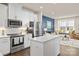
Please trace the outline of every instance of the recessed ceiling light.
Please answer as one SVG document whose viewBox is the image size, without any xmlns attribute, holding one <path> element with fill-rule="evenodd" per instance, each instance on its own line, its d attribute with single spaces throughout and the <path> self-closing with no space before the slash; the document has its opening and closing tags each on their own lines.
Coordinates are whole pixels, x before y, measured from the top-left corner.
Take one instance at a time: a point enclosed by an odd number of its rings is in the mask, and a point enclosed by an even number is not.
<svg viewBox="0 0 79 59">
<path fill-rule="evenodd" d="M 40 10 L 41 9 L 44 7 L 40 6 Z"/>
</svg>

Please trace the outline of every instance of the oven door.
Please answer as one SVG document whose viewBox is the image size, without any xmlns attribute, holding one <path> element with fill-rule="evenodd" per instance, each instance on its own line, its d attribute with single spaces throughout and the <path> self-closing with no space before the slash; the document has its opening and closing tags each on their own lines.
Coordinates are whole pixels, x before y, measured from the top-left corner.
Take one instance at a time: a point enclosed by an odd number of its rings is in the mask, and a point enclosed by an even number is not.
<svg viewBox="0 0 79 59">
<path fill-rule="evenodd" d="M 12 47 L 17 46 L 23 44 L 24 44 L 24 38 L 19 36 L 15 37 L 12 39 Z"/>
<path fill-rule="evenodd" d="M 14 38 L 14 45 L 20 44 L 19 43 L 19 37 L 15 37 L 17 38 Z"/>
</svg>

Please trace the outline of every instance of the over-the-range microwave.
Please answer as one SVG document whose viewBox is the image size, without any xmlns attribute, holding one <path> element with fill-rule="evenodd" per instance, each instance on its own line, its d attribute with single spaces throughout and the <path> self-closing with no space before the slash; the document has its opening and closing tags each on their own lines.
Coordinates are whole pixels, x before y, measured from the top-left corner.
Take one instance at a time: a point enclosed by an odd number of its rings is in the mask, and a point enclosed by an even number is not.
<svg viewBox="0 0 79 59">
<path fill-rule="evenodd" d="M 23 21 L 19 20 L 8 19 L 8 27 L 13 28 L 17 28 L 22 26 L 22 22 Z"/>
</svg>

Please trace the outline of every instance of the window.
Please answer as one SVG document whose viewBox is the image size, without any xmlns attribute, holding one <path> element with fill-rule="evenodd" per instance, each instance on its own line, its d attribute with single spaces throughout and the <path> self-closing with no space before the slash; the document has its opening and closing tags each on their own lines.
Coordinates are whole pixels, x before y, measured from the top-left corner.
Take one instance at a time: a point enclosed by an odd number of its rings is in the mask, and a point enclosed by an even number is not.
<svg viewBox="0 0 79 59">
<path fill-rule="evenodd" d="M 58 25 L 59 33 L 68 33 L 73 30 L 74 30 L 74 20 L 72 19 L 68 19 L 66 20 L 58 20 Z"/>
</svg>

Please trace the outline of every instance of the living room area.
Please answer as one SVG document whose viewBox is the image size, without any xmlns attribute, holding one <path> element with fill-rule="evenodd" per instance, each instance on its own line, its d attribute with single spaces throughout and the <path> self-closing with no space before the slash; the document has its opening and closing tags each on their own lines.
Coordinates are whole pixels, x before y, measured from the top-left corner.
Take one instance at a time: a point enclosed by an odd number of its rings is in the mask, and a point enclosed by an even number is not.
<svg viewBox="0 0 79 59">
<path fill-rule="evenodd" d="M 57 33 L 63 36 L 63 37 L 60 44 L 63 45 L 69 46 L 77 48 L 79 48 L 79 16 L 75 15 L 73 16 L 67 16 L 58 18 L 54 21 L 57 22 L 55 24 L 55 28 Z"/>
</svg>

